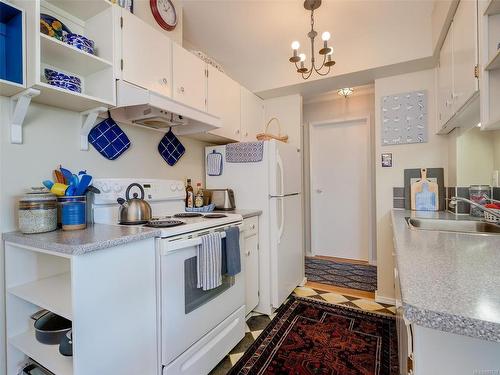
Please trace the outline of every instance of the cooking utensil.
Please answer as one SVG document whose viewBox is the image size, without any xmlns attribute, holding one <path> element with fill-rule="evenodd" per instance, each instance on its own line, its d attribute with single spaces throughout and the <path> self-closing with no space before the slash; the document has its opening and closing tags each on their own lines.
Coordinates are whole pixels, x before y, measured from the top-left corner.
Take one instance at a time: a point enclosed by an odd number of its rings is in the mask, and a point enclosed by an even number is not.
<svg viewBox="0 0 500 375">
<path fill-rule="evenodd" d="M 35 338 L 41 343 L 51 345 L 60 344 L 62 338 L 71 328 L 71 321 L 46 310 L 42 310 L 30 316 L 34 320 Z"/>
<path fill-rule="evenodd" d="M 64 196 L 68 187 L 68 185 L 59 182 L 54 184 L 53 185 L 50 190 L 51 190 L 52 193 L 59 196 Z M 62 174 L 61 175 L 62 177 Z"/>
<path fill-rule="evenodd" d="M 144 200 L 145 194 L 143 187 L 137 183 L 132 183 L 127 187 L 125 196 L 126 200 L 122 198 L 118 198 L 117 201 L 120 205 L 119 216 L 120 220 L 119 221 L 120 224 L 144 224 L 151 220 L 152 214 L 152 209 L 148 202 Z M 139 188 L 141 195 L 139 199 L 137 193 L 133 193 L 133 198 L 130 198 L 130 190 L 134 187 Z"/>
<path fill-rule="evenodd" d="M 411 210 L 433 211 L 437 211 L 439 208 L 439 189 L 437 183 L 427 179 L 427 168 L 421 168 L 421 178 L 412 184 L 411 185 Z"/>
<path fill-rule="evenodd" d="M 92 176 L 88 175 L 89 174 L 85 174 L 81 176 L 81 180 L 77 184 L 76 195 L 84 195 L 87 189 L 91 183 L 92 181 Z M 77 180 L 78 180 L 78 177 L 75 176 Z"/>
<path fill-rule="evenodd" d="M 71 171 L 61 166 L 60 165 L 59 169 L 63 176 L 65 180 L 65 183 L 69 185 L 71 183 L 73 174 L 72 173 Z"/>
<path fill-rule="evenodd" d="M 65 178 L 64 177 L 60 170 L 54 170 L 54 174 L 55 182 L 57 183 L 66 184 Z"/>
<path fill-rule="evenodd" d="M 72 336 L 72 329 L 70 329 L 61 339 L 59 347 L 59 351 L 61 355 L 67 356 L 71 356 L 73 355 L 72 344 L 73 341 Z"/>
<path fill-rule="evenodd" d="M 49 180 L 46 180 L 42 182 L 42 183 L 46 188 L 50 190 L 54 184 L 55 183 Z"/>
<path fill-rule="evenodd" d="M 87 191 L 91 192 L 95 194 L 99 194 L 102 192 L 99 189 L 94 186 L 90 185 L 89 187 L 88 185 Z"/>
</svg>

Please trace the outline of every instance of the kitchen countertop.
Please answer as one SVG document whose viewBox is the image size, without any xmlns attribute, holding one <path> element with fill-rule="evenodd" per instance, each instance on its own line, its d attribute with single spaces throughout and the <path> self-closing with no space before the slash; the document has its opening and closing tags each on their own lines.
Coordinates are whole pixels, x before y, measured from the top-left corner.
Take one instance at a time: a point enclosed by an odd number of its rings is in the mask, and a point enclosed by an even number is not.
<svg viewBox="0 0 500 375">
<path fill-rule="evenodd" d="M 401 287 L 403 309 L 405 318 L 412 323 L 426 327 L 496 342 L 500 342 L 500 235 L 482 235 L 409 229 L 404 217 L 435 218 L 457 220 L 470 219 L 469 216 L 459 216 L 446 212 L 420 212 L 393 209 L 392 217 L 396 257 Z"/>
<path fill-rule="evenodd" d="M 223 212 L 235 214 L 239 214 L 240 215 L 245 219 L 256 216 L 260 216 L 262 214 L 262 210 L 254 209 L 234 209 L 236 210 L 226 211 L 216 211 L 219 212 Z"/>
<path fill-rule="evenodd" d="M 154 237 L 160 235 L 161 231 L 157 229 L 141 227 L 95 224 L 88 226 L 85 230 L 66 231 L 58 230 L 46 233 L 32 234 L 24 234 L 18 231 L 13 232 L 3 233 L 2 238 L 4 241 L 13 243 L 71 255 L 80 255 L 132 242 Z"/>
</svg>

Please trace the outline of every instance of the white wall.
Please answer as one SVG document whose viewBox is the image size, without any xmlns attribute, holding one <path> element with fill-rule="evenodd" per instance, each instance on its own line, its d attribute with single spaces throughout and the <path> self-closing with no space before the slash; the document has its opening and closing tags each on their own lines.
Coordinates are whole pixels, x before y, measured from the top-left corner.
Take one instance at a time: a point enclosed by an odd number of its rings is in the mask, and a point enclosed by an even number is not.
<svg viewBox="0 0 500 375">
<path fill-rule="evenodd" d="M 9 101 L 4 97 L 0 97 L 0 203 L 0 232 L 16 230 L 16 199 L 31 186 L 41 186 L 41 182 L 46 179 L 52 179 L 52 171 L 60 164 L 72 170 L 87 169 L 89 173 L 95 177 L 138 177 L 172 179 L 192 178 L 194 183 L 204 181 L 204 151 L 205 143 L 189 139 L 181 139 L 187 151 L 177 164 L 173 167 L 168 166 L 158 153 L 157 146 L 164 133 L 132 126 L 122 125 L 122 129 L 126 132 L 132 143 L 131 148 L 115 161 L 109 161 L 104 158 L 91 146 L 89 151 L 79 151 L 79 135 L 80 119 L 77 113 L 35 104 L 31 106 L 25 121 L 24 136 L 24 145 L 14 145 L 9 142 L 10 129 L 7 125 Z M 0 245 L 0 375 L 4 371 L 2 367 L 5 363 L 4 339 L 5 335 L 4 326 L 4 260 L 3 247 Z"/>
<path fill-rule="evenodd" d="M 161 31 L 178 44 L 182 45 L 183 39 L 183 11 L 182 2 L 179 0 L 172 0 L 177 14 L 177 25 L 175 29 L 171 31 L 167 31 L 162 28 L 158 25 L 151 12 L 150 4 L 150 0 L 134 0 L 134 14 L 143 20 L 147 23 L 155 27 L 156 29 Z"/>
<path fill-rule="evenodd" d="M 266 100 L 264 101 L 265 115 L 265 123 L 266 125 L 271 118 L 275 117 L 280 121 L 282 135 L 285 134 L 289 136 L 288 143 L 295 145 L 297 148 L 301 148 L 301 135 L 302 113 L 302 97 L 299 95 L 290 95 Z M 273 134 L 277 134 L 278 130 L 275 120 L 269 127 L 269 132 Z"/>
<path fill-rule="evenodd" d="M 377 297 L 393 298 L 394 294 L 392 249 L 393 251 L 392 233 L 390 222 L 390 212 L 393 205 L 392 188 L 398 186 L 404 186 L 404 169 L 409 168 L 434 167 L 445 168 L 445 184 L 447 183 L 448 149 L 448 141 L 446 137 L 434 135 L 434 129 L 436 129 L 436 117 L 434 69 L 399 75 L 375 80 L 375 141 L 376 197 L 377 243 L 377 264 L 378 282 Z M 387 146 L 381 146 L 381 121 L 380 104 L 383 96 L 417 90 L 427 90 L 428 98 L 428 119 L 429 139 L 427 143 L 418 144 Z M 393 168 L 382 168 L 380 164 L 380 154 L 387 152 L 393 153 Z"/>
<path fill-rule="evenodd" d="M 310 123 L 335 119 L 343 119 L 370 116 L 370 127 L 374 127 L 374 93 L 365 93 L 362 95 L 354 95 L 348 99 L 340 98 L 335 92 L 333 97 L 327 94 L 315 98 L 311 101 L 305 101 L 303 109 L 303 148 L 304 162 L 303 166 L 304 174 L 304 214 L 305 232 L 304 234 L 306 254 L 311 254 L 311 242 L 310 179 L 310 154 L 309 133 Z M 374 191 L 374 178 L 373 180 L 373 193 Z M 374 134 L 372 130 L 372 139 Z M 373 225 L 376 223 L 373 219 Z"/>
</svg>

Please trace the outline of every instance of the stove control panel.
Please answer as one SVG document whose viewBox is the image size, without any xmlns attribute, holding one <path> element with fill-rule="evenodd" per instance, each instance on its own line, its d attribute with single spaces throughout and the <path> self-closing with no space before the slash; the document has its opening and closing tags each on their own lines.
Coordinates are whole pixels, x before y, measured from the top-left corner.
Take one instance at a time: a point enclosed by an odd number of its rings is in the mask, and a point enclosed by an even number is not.
<svg viewBox="0 0 500 375">
<path fill-rule="evenodd" d="M 101 194 L 94 194 L 93 205 L 116 204 L 118 198 L 122 198 L 126 199 L 125 195 L 128 186 L 134 183 L 140 184 L 144 191 L 146 201 L 163 201 L 185 199 L 185 187 L 183 182 L 178 180 L 146 179 L 128 179 L 110 178 L 101 179 L 97 178 L 93 180 L 93 185 L 101 191 Z M 130 198 L 136 192 L 140 198 L 140 190 L 136 185 L 130 189 Z"/>
</svg>

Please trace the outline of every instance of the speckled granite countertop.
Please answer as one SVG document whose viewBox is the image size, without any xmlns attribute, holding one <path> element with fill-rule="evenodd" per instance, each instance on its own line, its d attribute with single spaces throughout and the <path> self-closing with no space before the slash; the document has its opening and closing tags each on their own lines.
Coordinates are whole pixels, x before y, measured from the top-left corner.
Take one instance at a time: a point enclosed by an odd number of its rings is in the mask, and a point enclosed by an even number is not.
<svg viewBox="0 0 500 375">
<path fill-rule="evenodd" d="M 216 211 L 219 212 L 225 212 L 229 213 L 238 214 L 240 215 L 245 219 L 256 216 L 260 216 L 262 214 L 262 210 L 254 209 L 234 209 L 236 210 L 228 211 Z"/>
<path fill-rule="evenodd" d="M 85 230 L 67 231 L 58 230 L 50 232 L 37 234 L 24 234 L 18 231 L 6 233 L 2 235 L 2 240 L 17 244 L 39 248 L 46 250 L 62 253 L 69 255 L 80 255 L 95 251 L 149 238 L 161 235 L 161 230 L 142 227 L 137 227 L 97 224 L 89 225 Z"/>
<path fill-rule="evenodd" d="M 437 218 L 457 220 L 470 219 L 468 216 L 464 217 L 445 212 L 414 212 L 406 210 L 392 210 L 392 218 L 396 256 L 401 287 L 403 308 L 406 319 L 412 323 L 426 327 L 496 342 L 500 342 L 500 235 L 481 235 L 419 230 L 409 229 L 404 217 Z"/>
</svg>

